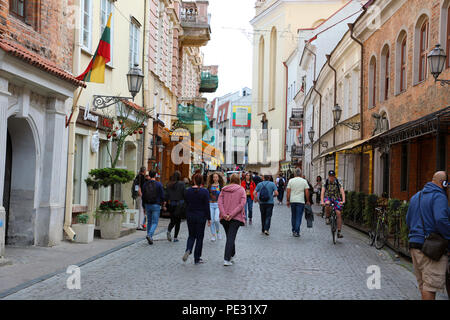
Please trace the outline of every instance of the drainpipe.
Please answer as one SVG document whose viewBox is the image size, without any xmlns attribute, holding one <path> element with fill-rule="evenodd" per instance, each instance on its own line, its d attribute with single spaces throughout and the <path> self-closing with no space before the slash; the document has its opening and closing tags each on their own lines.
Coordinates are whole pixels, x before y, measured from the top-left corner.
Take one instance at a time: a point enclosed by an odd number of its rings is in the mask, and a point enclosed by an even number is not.
<svg viewBox="0 0 450 320">
<path fill-rule="evenodd" d="M 68 151 L 66 181 L 65 211 L 64 222 L 64 231 L 68 239 L 73 241 L 77 235 L 71 227 L 72 221 L 72 212 L 73 190 L 73 170 L 75 142 L 75 133 L 76 121 L 78 117 L 79 111 L 77 103 L 83 89 L 84 88 L 80 88 L 76 98 L 73 100 L 72 115 L 69 122 L 68 143 Z M 75 30 L 74 35 L 73 69 L 73 73 L 78 75 L 80 67 L 81 46 L 80 41 L 80 33 Z M 81 26 L 81 21 L 80 13 L 79 9 L 75 15 L 75 26 Z M 79 8 L 81 7 L 80 0 L 75 0 L 75 6 Z"/>
<path fill-rule="evenodd" d="M 148 0 L 145 0 L 144 8 L 144 25 L 142 57 L 142 63 L 144 75 L 143 105 L 144 109 L 148 112 L 149 111 L 148 107 L 149 87 L 149 72 L 148 57 L 148 52 L 149 48 L 147 47 L 148 41 L 148 34 L 147 36 L 149 30 L 148 25 L 148 15 L 147 17 Z M 151 126 L 150 121 L 150 117 L 147 120 L 147 126 L 145 127 L 143 140 L 142 161 L 142 166 L 148 167 L 147 161 L 148 157 L 148 148 L 150 141 L 150 136 L 149 127 Z"/>
<path fill-rule="evenodd" d="M 326 55 L 327 61 L 328 66 L 331 68 L 335 75 L 334 78 L 334 106 L 338 105 L 337 104 L 337 73 L 336 69 L 332 67 L 330 62 L 331 58 L 331 55 Z M 333 145 L 334 149 L 336 145 L 336 127 L 334 119 L 333 120 Z"/>
<path fill-rule="evenodd" d="M 286 71 L 286 90 L 285 95 L 286 93 L 285 111 L 286 115 L 285 116 L 284 139 L 284 156 L 283 161 L 286 161 L 286 153 L 287 135 L 287 119 L 288 113 L 287 115 L 288 107 L 288 67 L 286 63 L 287 62 L 283 62 L 284 67 L 285 65 Z"/>
<path fill-rule="evenodd" d="M 322 96 L 320 92 L 316 89 L 316 85 L 317 81 L 314 81 L 313 89 L 319 96 L 319 150 L 318 154 L 320 157 L 321 151 L 321 126 L 322 102 Z M 314 126 L 314 108 L 313 110 L 313 128 Z"/>
<path fill-rule="evenodd" d="M 360 45 L 361 49 L 361 65 L 360 70 L 361 74 L 360 78 L 361 78 L 360 84 L 361 82 L 360 88 L 361 92 L 360 93 L 360 123 L 361 121 L 360 130 L 360 139 L 363 140 L 364 136 L 364 122 L 363 114 L 364 92 L 364 85 L 363 87 L 364 79 L 364 64 L 363 60 L 364 56 L 364 47 L 363 43 L 354 36 L 354 24 L 348 24 L 351 33 L 350 34 L 351 39 L 353 40 Z M 360 192 L 362 192 L 363 180 L 363 153 L 361 153 L 360 158 Z"/>
</svg>

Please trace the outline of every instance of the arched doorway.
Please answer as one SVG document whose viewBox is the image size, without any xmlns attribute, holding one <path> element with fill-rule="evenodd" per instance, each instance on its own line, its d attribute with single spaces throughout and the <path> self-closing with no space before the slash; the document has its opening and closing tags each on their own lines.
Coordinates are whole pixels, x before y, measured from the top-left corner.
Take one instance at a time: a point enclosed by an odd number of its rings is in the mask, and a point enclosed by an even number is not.
<svg viewBox="0 0 450 320">
<path fill-rule="evenodd" d="M 8 132 L 10 145 L 9 184 L 9 195 L 4 198 L 8 203 L 8 209 L 7 213 L 8 219 L 7 226 L 6 243 L 13 245 L 34 245 L 35 241 L 35 211 L 35 192 L 36 188 L 35 184 L 36 174 L 36 150 L 34 138 L 31 128 L 26 119 L 12 117 L 8 119 Z"/>
</svg>

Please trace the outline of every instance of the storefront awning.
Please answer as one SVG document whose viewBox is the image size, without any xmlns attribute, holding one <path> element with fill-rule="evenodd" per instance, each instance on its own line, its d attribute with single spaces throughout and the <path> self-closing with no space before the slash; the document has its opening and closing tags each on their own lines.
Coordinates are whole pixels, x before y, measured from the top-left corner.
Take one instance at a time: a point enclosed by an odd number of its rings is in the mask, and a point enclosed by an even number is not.
<svg viewBox="0 0 450 320">
<path fill-rule="evenodd" d="M 373 136 L 366 139 L 356 141 L 346 146 L 335 151 L 337 153 L 339 153 L 344 151 L 351 150 L 364 144 L 374 139 L 383 134 L 384 133 L 380 133 L 378 134 Z"/>
</svg>

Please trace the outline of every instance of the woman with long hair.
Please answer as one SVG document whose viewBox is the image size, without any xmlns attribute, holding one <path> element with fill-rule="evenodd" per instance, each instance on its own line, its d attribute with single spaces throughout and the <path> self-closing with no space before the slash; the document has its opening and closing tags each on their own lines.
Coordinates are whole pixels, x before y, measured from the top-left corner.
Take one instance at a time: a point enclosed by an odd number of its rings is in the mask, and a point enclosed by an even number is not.
<svg viewBox="0 0 450 320">
<path fill-rule="evenodd" d="M 199 264 L 206 262 L 201 259 L 204 234 L 205 230 L 206 221 L 208 221 L 208 226 L 211 226 L 211 220 L 209 202 L 209 193 L 206 189 L 201 187 L 203 184 L 203 178 L 201 174 L 195 174 L 192 180 L 194 185 L 185 192 L 185 200 L 187 205 L 186 210 L 186 215 L 189 234 L 186 251 L 182 260 L 185 262 L 192 253 L 195 243 L 194 261 L 196 265 Z"/>
<path fill-rule="evenodd" d="M 251 174 L 249 172 L 245 175 L 245 179 L 242 181 L 241 185 L 244 189 L 246 192 L 246 199 L 245 212 L 246 222 L 248 218 L 248 220 L 250 225 L 252 225 L 253 209 L 254 191 L 256 188 L 256 184 L 253 182 Z"/>
<path fill-rule="evenodd" d="M 211 241 L 215 242 L 217 239 L 221 240 L 222 238 L 220 231 L 219 233 L 220 227 L 220 213 L 218 205 L 218 199 L 221 191 L 225 184 L 223 177 L 218 173 L 216 172 L 208 176 L 207 190 L 208 189 L 210 197 L 210 202 L 211 224 L 211 230 L 212 236 Z"/>
<path fill-rule="evenodd" d="M 245 225 L 245 212 L 244 208 L 246 203 L 246 193 L 244 189 L 241 185 L 240 176 L 237 174 L 233 174 L 230 179 L 230 184 L 222 189 L 222 192 L 220 193 L 218 202 L 220 213 L 220 220 L 225 230 L 227 240 L 226 241 L 224 260 L 224 266 L 230 266 L 233 264 L 232 259 L 235 255 L 236 252 L 235 247 L 235 240 L 239 227 Z"/>
<path fill-rule="evenodd" d="M 170 214 L 170 223 L 168 227 L 167 236 L 168 241 L 172 241 L 171 232 L 175 226 L 175 232 L 173 242 L 178 242 L 178 234 L 179 234 L 182 215 L 184 208 L 184 201 L 185 183 L 181 179 L 181 174 L 179 171 L 175 171 L 170 180 L 167 186 L 167 199 L 169 202 L 168 210 Z"/>
</svg>

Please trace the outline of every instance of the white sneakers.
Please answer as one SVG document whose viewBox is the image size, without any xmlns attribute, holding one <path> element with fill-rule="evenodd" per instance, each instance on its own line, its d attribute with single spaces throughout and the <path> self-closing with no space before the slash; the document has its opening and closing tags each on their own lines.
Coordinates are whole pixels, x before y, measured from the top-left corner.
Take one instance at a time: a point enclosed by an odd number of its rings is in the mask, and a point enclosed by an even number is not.
<svg viewBox="0 0 450 320">
<path fill-rule="evenodd" d="M 212 236 L 211 241 L 214 242 L 216 241 L 216 237 L 214 236 Z"/>
<path fill-rule="evenodd" d="M 224 266 L 231 266 L 234 264 L 230 261 L 224 260 Z"/>
</svg>

